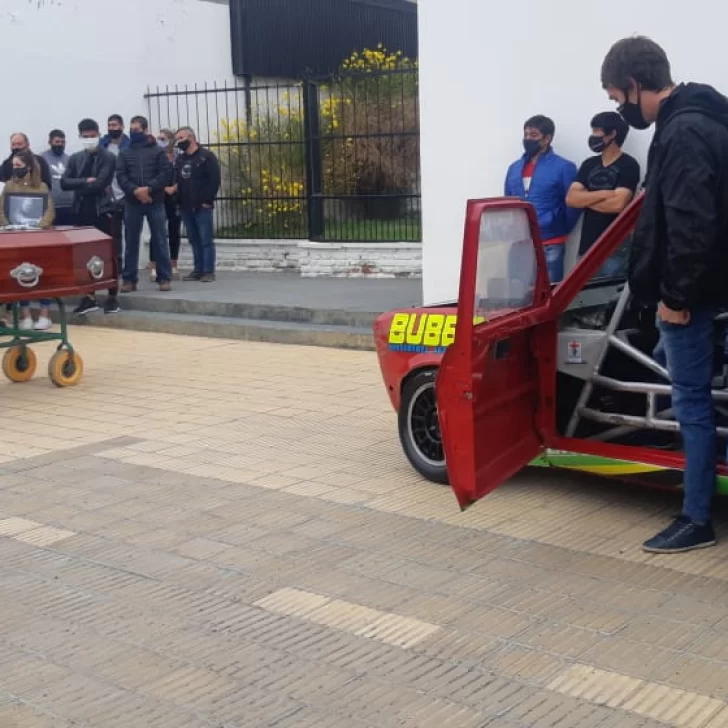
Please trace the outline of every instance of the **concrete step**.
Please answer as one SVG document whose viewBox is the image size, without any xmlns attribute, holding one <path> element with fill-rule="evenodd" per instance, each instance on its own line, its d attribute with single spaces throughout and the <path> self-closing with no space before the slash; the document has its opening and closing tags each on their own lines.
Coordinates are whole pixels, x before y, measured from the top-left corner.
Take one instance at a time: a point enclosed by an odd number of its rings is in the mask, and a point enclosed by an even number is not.
<svg viewBox="0 0 728 728">
<path fill-rule="evenodd" d="M 284 322 L 360 328 L 371 328 L 379 313 L 344 309 L 270 304 L 223 300 L 191 300 L 183 295 L 176 295 L 174 291 L 167 294 L 149 294 L 142 292 L 121 296 L 120 301 L 125 312 L 131 311 L 170 314 L 180 314 L 197 316 Z M 98 297 L 103 301 L 103 296 Z"/>
<path fill-rule="evenodd" d="M 73 324 L 141 331 L 216 338 L 238 339 L 263 342 L 364 350 L 374 350 L 374 345 L 371 326 L 332 325 L 292 321 L 278 321 L 217 315 L 202 315 L 194 313 L 174 313 L 134 310 L 128 306 L 128 299 L 124 297 L 124 310 L 121 314 L 109 315 L 95 313 L 71 319 Z"/>
</svg>

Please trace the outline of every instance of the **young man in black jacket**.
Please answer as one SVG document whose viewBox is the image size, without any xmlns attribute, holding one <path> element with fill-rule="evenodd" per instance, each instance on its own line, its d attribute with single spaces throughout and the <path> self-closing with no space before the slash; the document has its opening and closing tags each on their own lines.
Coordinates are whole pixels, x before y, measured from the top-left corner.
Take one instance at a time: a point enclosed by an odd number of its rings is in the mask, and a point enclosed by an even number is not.
<svg viewBox="0 0 728 728">
<path fill-rule="evenodd" d="M 116 161 L 115 156 L 100 147 L 99 123 L 92 119 L 83 119 L 78 126 L 79 134 L 83 149 L 70 157 L 67 168 L 61 179 L 61 189 L 74 192 L 72 212 L 75 226 L 92 226 L 112 237 L 112 223 L 113 201 L 110 187 L 115 173 Z M 73 312 L 78 315 L 85 315 L 99 308 L 95 295 L 89 295 L 84 297 Z M 108 291 L 108 296 L 104 306 L 104 312 L 108 314 L 119 312 L 116 286 Z M 115 254 L 117 262 L 117 277 L 120 269 L 121 252 L 115 239 Z"/>
<path fill-rule="evenodd" d="M 121 293 L 128 293 L 136 290 L 138 281 L 139 251 L 144 217 L 148 221 L 151 234 L 151 244 L 156 264 L 159 291 L 171 291 L 172 270 L 166 233 L 166 217 L 164 205 L 164 189 L 172 183 L 173 168 L 165 151 L 157 143 L 156 138 L 148 133 L 148 120 L 141 116 L 135 116 L 130 123 L 130 146 L 120 150 L 117 163 L 117 180 L 125 195 L 125 211 L 124 224 L 126 235 L 126 248 Z"/>
<path fill-rule="evenodd" d="M 714 319 L 718 308 L 728 303 L 728 99 L 709 86 L 693 83 L 676 85 L 672 80 L 669 60 L 661 47 L 646 37 L 623 38 L 610 49 L 602 66 L 602 83 L 610 98 L 618 103 L 620 113 L 633 128 L 644 129 L 655 123 L 655 134 L 649 152 L 644 205 L 634 233 L 629 264 L 629 285 L 636 302 L 656 308 L 660 341 L 655 356 L 664 360 L 672 380 L 672 405 L 681 429 L 685 458 L 683 513 L 672 524 L 643 545 L 647 552 L 674 553 L 715 545 L 715 537 L 710 518 L 715 485 L 716 453 L 715 418 L 711 390 L 715 341 Z"/>
<path fill-rule="evenodd" d="M 213 219 L 214 200 L 220 187 L 221 179 L 220 167 L 216 156 L 209 150 L 198 144 L 194 131 L 189 127 L 181 127 L 176 134 L 176 146 L 182 152 L 176 162 L 177 189 L 180 211 L 193 253 L 194 269 L 184 280 L 197 280 L 203 282 L 211 282 L 215 280 L 216 251 L 214 242 Z"/>
</svg>

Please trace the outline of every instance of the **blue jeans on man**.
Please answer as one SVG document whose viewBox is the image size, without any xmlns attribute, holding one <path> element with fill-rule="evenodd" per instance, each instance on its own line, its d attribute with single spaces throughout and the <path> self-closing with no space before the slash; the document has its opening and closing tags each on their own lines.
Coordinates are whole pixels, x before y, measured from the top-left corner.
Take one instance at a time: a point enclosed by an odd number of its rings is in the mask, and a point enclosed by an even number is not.
<svg viewBox="0 0 728 728">
<path fill-rule="evenodd" d="M 194 265 L 193 274 L 198 277 L 214 274 L 216 265 L 216 250 L 214 241 L 213 220 L 213 208 L 202 207 L 197 209 L 181 208 L 180 212 L 187 234 L 190 245 L 192 249 Z"/>
<path fill-rule="evenodd" d="M 697 523 L 709 522 L 716 484 L 717 443 L 715 415 L 712 393 L 715 347 L 715 320 L 716 311 L 711 308 L 692 309 L 689 324 L 677 325 L 658 320 L 657 324 L 660 334 L 660 340 L 654 353 L 657 362 L 666 366 L 672 381 L 672 406 L 676 420 L 680 425 L 685 458 L 683 516 Z"/>
<path fill-rule="evenodd" d="M 561 282 L 564 276 L 565 244 L 547 244 L 543 246 L 545 259 L 550 282 L 554 284 Z"/>
<path fill-rule="evenodd" d="M 180 208 L 180 214 L 187 230 L 187 238 L 190 243 L 194 265 L 193 275 L 199 278 L 206 275 L 215 275 L 215 236 L 213 231 L 212 220 L 213 213 L 211 207 L 201 207 L 195 210 L 188 208 Z"/>
<path fill-rule="evenodd" d="M 166 217 L 165 208 L 162 203 L 144 204 L 127 203 L 124 212 L 124 221 L 126 245 L 123 274 L 122 275 L 124 282 L 134 284 L 138 283 L 139 258 L 142 229 L 145 217 L 148 222 L 151 235 L 151 247 L 156 265 L 157 283 L 169 283 L 172 278 L 171 264 L 168 243 L 166 235 Z"/>
</svg>

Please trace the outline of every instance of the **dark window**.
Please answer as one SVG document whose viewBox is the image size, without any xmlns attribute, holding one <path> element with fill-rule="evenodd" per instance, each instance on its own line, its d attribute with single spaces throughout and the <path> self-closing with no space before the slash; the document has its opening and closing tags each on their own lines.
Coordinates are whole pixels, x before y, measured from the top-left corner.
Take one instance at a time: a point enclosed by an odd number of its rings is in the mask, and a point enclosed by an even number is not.
<svg viewBox="0 0 728 728">
<path fill-rule="evenodd" d="M 401 50 L 406 57 L 417 58 L 417 5 L 407 0 L 230 0 L 233 70 L 236 75 L 263 76 L 285 78 L 299 78 L 305 75 L 333 73 L 352 52 L 383 44 L 391 50 Z"/>
</svg>

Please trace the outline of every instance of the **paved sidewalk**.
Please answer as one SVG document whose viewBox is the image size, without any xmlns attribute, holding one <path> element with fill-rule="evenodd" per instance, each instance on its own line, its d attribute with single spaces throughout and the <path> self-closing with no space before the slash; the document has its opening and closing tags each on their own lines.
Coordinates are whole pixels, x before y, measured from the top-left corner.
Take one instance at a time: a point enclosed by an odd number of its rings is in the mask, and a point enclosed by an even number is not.
<svg viewBox="0 0 728 728">
<path fill-rule="evenodd" d="M 25 385 L 0 384 L 4 421 L 0 499 L 0 728 L 395 728 L 626 728 L 667 726 L 717 728 L 728 725 L 728 545 L 724 515 L 718 526 L 725 537 L 718 548 L 698 554 L 664 558 L 642 555 L 638 545 L 677 508 L 676 498 L 566 473 L 525 472 L 462 515 L 448 489 L 423 482 L 405 465 L 374 354 L 75 328 L 74 343 L 85 359 L 86 377 L 76 389 L 57 390 L 42 376 Z M 38 347 L 40 370 L 51 350 Z"/>
<path fill-rule="evenodd" d="M 422 304 L 422 279 L 406 278 L 386 279 L 368 278 L 302 277 L 296 273 L 276 273 L 219 271 L 215 283 L 175 281 L 171 292 L 160 293 L 154 283 L 148 282 L 148 271 L 140 271 L 139 293 L 123 297 L 132 300 L 136 297 L 152 297 L 167 300 L 182 300 L 189 303 L 250 304 L 262 307 L 298 307 L 323 310 L 334 309 L 356 312 L 379 313 L 392 309 Z"/>
</svg>

